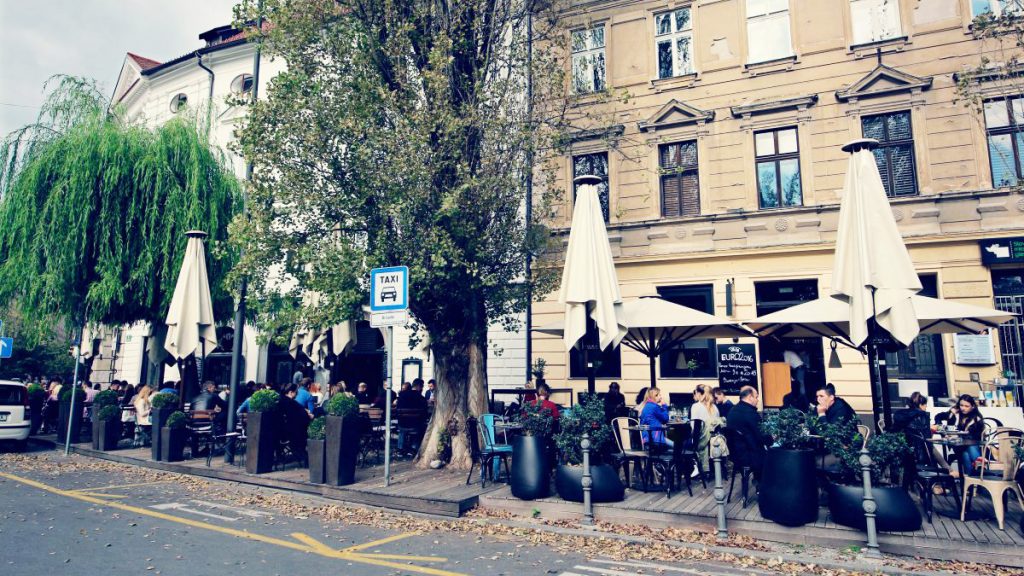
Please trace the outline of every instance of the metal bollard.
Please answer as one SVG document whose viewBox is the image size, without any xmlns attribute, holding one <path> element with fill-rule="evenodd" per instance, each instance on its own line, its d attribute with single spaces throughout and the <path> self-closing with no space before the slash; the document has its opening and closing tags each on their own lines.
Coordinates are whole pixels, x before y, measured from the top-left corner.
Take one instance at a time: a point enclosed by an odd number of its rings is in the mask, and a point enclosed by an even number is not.
<svg viewBox="0 0 1024 576">
<path fill-rule="evenodd" d="M 861 466 L 862 470 L 864 494 L 863 501 L 863 507 L 865 515 L 867 536 L 867 547 L 864 551 L 864 556 L 871 558 L 880 558 L 881 556 L 877 539 L 876 516 L 877 505 L 872 495 L 871 472 L 872 460 L 865 445 L 860 452 L 859 462 Z"/>
<path fill-rule="evenodd" d="M 717 435 L 711 438 L 711 455 L 714 468 L 715 478 L 714 495 L 717 507 L 717 518 L 718 522 L 717 537 L 720 540 L 728 539 L 728 535 L 726 513 L 726 498 L 723 479 L 722 461 L 725 451 L 725 438 L 719 435 Z"/>
<path fill-rule="evenodd" d="M 594 521 L 593 507 L 591 498 L 592 480 L 590 466 L 590 451 L 591 445 L 589 433 L 584 433 L 581 442 L 581 446 L 583 453 L 583 472 L 582 479 L 583 499 L 584 515 L 582 523 L 586 525 L 592 525 Z"/>
</svg>

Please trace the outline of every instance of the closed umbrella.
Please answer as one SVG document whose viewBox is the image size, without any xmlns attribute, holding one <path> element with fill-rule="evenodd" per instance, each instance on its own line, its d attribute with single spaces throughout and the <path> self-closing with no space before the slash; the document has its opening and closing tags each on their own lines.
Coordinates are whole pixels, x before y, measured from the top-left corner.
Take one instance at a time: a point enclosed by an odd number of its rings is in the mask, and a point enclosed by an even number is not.
<svg viewBox="0 0 1024 576">
<path fill-rule="evenodd" d="M 185 234 L 188 238 L 185 255 L 166 319 L 167 331 L 164 343 L 164 349 L 179 362 L 191 355 L 195 355 L 199 372 L 199 378 L 202 378 L 202 359 L 217 347 L 217 339 L 203 241 L 207 234 L 201 231 L 190 231 Z"/>
<path fill-rule="evenodd" d="M 590 332 L 592 326 L 597 331 L 596 340 L 600 350 L 619 344 L 626 331 L 617 323 L 616 310 L 621 304 L 621 297 L 607 234 L 597 193 L 597 185 L 601 180 L 595 176 L 578 176 L 575 181 L 578 186 L 558 302 L 565 306 L 565 327 L 563 338 L 567 351 L 585 336 L 583 350 L 588 376 L 588 392 L 593 393 L 595 389 L 594 367 L 590 355 L 593 337 Z"/>
</svg>

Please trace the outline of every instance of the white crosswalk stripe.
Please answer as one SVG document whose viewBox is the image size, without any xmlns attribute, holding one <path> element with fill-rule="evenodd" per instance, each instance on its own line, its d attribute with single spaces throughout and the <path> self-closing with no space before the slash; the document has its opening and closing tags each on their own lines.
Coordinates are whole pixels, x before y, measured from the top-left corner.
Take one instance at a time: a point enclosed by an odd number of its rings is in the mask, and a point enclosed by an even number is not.
<svg viewBox="0 0 1024 576">
<path fill-rule="evenodd" d="M 569 570 L 561 572 L 559 576 L 635 576 L 639 574 L 685 574 L 700 576 L 720 574 L 729 575 L 761 575 L 767 572 L 723 565 L 707 564 L 700 564 L 692 568 L 640 561 L 631 561 L 627 562 L 602 559 L 590 559 L 587 564 L 579 564 L 574 566 Z"/>
</svg>

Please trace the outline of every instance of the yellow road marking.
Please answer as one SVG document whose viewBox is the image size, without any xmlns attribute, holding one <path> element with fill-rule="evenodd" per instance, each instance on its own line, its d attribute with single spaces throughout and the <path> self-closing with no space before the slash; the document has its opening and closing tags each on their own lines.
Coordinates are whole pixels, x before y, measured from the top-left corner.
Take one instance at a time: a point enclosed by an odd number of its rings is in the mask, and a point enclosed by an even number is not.
<svg viewBox="0 0 1024 576">
<path fill-rule="evenodd" d="M 145 486 L 149 486 L 155 484 L 174 482 L 171 480 L 163 480 L 161 481 L 155 481 L 138 483 L 124 484 L 116 484 L 98 487 L 94 487 L 68 490 L 70 492 L 74 492 L 78 493 L 108 490 L 113 489 L 138 487 Z"/>
<path fill-rule="evenodd" d="M 432 562 L 437 561 L 446 561 L 446 558 L 430 556 L 418 556 L 395 554 L 364 553 L 359 555 L 365 557 L 370 557 L 380 559 L 390 559 L 414 561 Z"/>
<path fill-rule="evenodd" d="M 122 495 L 107 494 L 95 492 L 88 494 L 93 497 L 106 498 L 111 498 L 115 499 L 126 498 L 126 496 Z M 67 491 L 70 493 L 79 493 L 76 491 Z"/>
<path fill-rule="evenodd" d="M 325 557 L 396 569 L 406 572 L 412 572 L 437 576 L 466 576 L 459 573 L 438 569 L 391 562 L 384 559 L 388 555 L 360 554 L 357 550 L 380 545 L 417 534 L 405 533 L 341 550 L 334 550 L 306 535 L 299 533 L 292 534 L 300 543 L 216 525 L 121 503 L 102 499 L 93 494 L 86 494 L 71 490 L 62 490 L 37 481 L 0 471 L 0 476 L 47 492 L 78 500 L 197 528 L 308 553 L 314 553 Z M 415 557 L 396 556 L 404 560 L 410 560 Z M 442 557 L 430 561 L 445 561 Z"/>
</svg>

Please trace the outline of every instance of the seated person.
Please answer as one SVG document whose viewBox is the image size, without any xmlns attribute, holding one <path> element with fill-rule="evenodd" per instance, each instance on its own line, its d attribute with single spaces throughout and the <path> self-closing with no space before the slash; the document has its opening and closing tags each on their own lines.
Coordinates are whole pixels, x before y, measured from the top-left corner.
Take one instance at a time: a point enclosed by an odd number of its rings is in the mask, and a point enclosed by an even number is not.
<svg viewBox="0 0 1024 576">
<path fill-rule="evenodd" d="M 550 412 L 556 424 L 559 421 L 560 413 L 558 405 L 550 401 L 551 389 L 546 383 L 541 383 L 537 385 L 536 393 L 537 397 L 533 403 Z"/>
<path fill-rule="evenodd" d="M 357 388 L 355 395 L 359 404 L 364 405 L 372 404 L 375 397 L 371 393 L 366 382 L 359 382 Z"/>
<path fill-rule="evenodd" d="M 916 391 L 906 401 L 906 408 L 893 413 L 893 422 L 890 432 L 902 432 L 924 438 L 930 437 L 930 421 L 927 409 L 928 398 Z"/>
<path fill-rule="evenodd" d="M 604 404 L 605 420 L 609 422 L 616 417 L 626 415 L 625 398 L 620 391 L 620 386 L 618 382 L 612 382 L 603 400 Z"/>
<path fill-rule="evenodd" d="M 281 440 L 287 443 L 293 455 L 302 462 L 305 458 L 307 430 L 311 417 L 305 408 L 296 401 L 299 386 L 295 384 L 290 384 L 285 387 L 285 391 L 278 404 L 278 409 L 281 419 L 281 429 L 282 433 Z"/>
<path fill-rule="evenodd" d="M 961 475 L 972 474 L 975 460 L 981 456 L 981 445 L 984 428 L 983 418 L 978 408 L 976 399 L 967 393 L 959 397 L 958 402 L 960 414 L 956 425 L 958 430 L 967 433 L 963 438 L 973 440 L 977 444 L 957 449 Z"/>
<path fill-rule="evenodd" d="M 644 442 L 662 445 L 672 448 L 674 444 L 672 440 L 668 438 L 665 432 L 665 426 L 669 420 L 669 406 L 662 401 L 661 392 L 657 387 L 648 388 L 640 417 L 640 425 L 650 427 L 649 431 L 645 430 L 641 432 Z"/>
<path fill-rule="evenodd" d="M 830 382 L 817 391 L 816 397 L 818 402 L 817 411 L 819 417 L 824 419 L 828 424 L 838 424 L 853 419 L 857 419 L 856 413 L 846 401 L 836 395 L 834 386 Z"/>
<path fill-rule="evenodd" d="M 720 417 L 727 418 L 729 412 L 734 406 L 731 400 L 727 399 L 724 391 L 720 388 L 716 387 L 712 391 L 714 402 L 718 409 Z"/>
<path fill-rule="evenodd" d="M 402 410 L 427 410 L 427 403 L 421 392 L 417 392 L 408 382 L 402 385 L 402 389 L 395 401 L 395 408 Z"/>
<path fill-rule="evenodd" d="M 192 410 L 212 411 L 221 412 L 226 410 L 226 405 L 217 393 L 217 385 L 212 381 L 207 379 L 204 383 L 202 392 L 191 399 Z"/>
<path fill-rule="evenodd" d="M 730 411 L 726 421 L 727 429 L 737 431 L 742 434 L 743 442 L 742 455 L 732 455 L 735 460 L 750 467 L 756 479 L 760 480 L 760 476 L 766 451 L 766 441 L 761 432 L 761 417 L 757 409 L 759 394 L 755 387 L 745 386 L 741 388 L 739 396 L 740 400 Z"/>
</svg>

